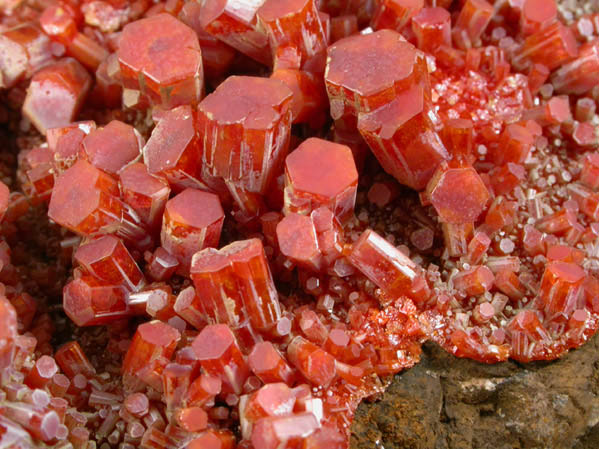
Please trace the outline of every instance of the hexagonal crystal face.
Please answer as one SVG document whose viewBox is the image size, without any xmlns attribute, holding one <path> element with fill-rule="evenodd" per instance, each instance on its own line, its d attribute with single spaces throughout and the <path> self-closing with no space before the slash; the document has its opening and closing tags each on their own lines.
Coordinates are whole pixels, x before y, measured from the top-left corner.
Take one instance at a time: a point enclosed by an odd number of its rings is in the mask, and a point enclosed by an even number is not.
<svg viewBox="0 0 599 449">
<path fill-rule="evenodd" d="M 286 182 L 285 195 L 285 211 L 290 212 L 308 213 L 321 206 L 326 206 L 335 213 L 340 220 L 345 221 L 353 212 L 356 193 L 358 176 L 352 153 L 349 147 L 320 139 L 316 138 L 310 138 L 305 141 L 286 158 L 285 165 Z M 314 164 L 317 159 L 320 163 Z"/>
<path fill-rule="evenodd" d="M 125 87 L 139 90 L 156 104 L 161 104 L 169 108 L 185 104 L 196 104 L 201 98 L 203 90 L 203 73 L 201 52 L 197 35 L 193 30 L 169 14 L 160 14 L 129 23 L 123 29 L 117 54 Z"/>
<path fill-rule="evenodd" d="M 224 217 L 224 213 L 217 195 L 207 192 L 188 188 L 174 197 L 166 203 L 162 224 L 161 237 L 162 246 L 171 254 L 179 260 L 181 269 L 187 271 L 190 267 L 192 255 L 203 248 L 218 246 Z"/>
<path fill-rule="evenodd" d="M 442 220 L 448 223 L 470 223 L 475 221 L 484 209 L 489 198 L 488 190 L 475 169 L 471 167 L 451 168 L 443 165 L 431 180 L 427 188 L 430 200 Z"/>
</svg>

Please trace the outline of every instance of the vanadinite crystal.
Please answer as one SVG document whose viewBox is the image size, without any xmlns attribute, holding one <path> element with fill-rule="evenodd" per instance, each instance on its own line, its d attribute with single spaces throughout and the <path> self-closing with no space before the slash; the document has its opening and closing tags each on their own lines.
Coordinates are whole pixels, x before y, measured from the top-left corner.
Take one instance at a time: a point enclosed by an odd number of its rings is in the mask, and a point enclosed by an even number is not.
<svg viewBox="0 0 599 449">
<path fill-rule="evenodd" d="M 218 246 L 224 215 L 218 196 L 214 194 L 192 189 L 186 189 L 167 202 L 162 222 L 161 243 L 164 248 L 178 259 L 181 269 L 186 272 L 190 267 L 192 255 L 202 248 Z"/>
<path fill-rule="evenodd" d="M 286 158 L 285 163 L 286 186 L 285 191 L 285 212 L 291 212 L 308 213 L 320 206 L 327 206 L 342 221 L 346 221 L 353 211 L 357 189 L 358 176 L 350 147 L 315 138 L 306 140 Z M 313 162 L 317 160 L 321 162 L 316 166 Z"/>
<path fill-rule="evenodd" d="M 34 75 L 29 86 L 23 107 L 23 113 L 36 127 L 43 134 L 50 128 L 67 125 L 74 120 L 82 105 L 91 86 L 91 78 L 87 71 L 74 59 L 65 59 L 41 70 Z"/>
<path fill-rule="evenodd" d="M 261 195 L 265 194 L 288 151 L 291 120 L 290 104 L 292 95 L 290 90 L 278 80 L 253 77 L 231 76 L 198 105 L 198 129 L 203 141 L 201 168 L 203 173 L 223 179 L 240 209 L 251 217 L 262 210 Z"/>
<path fill-rule="evenodd" d="M 168 14 L 160 14 L 128 24 L 123 30 L 118 51 L 122 79 L 125 87 L 138 90 L 152 102 L 169 108 L 184 104 L 196 104 L 201 99 L 203 91 L 203 75 L 201 51 L 197 35 L 188 27 Z"/>
<path fill-rule="evenodd" d="M 352 417 L 361 399 L 382 393 L 389 377 L 418 363 L 424 341 L 433 341 L 449 353 L 481 362 L 551 360 L 585 343 L 599 329 L 599 16 L 554 0 L 202 0 L 43 0 L 0 0 L 0 121 L 3 137 L 0 191 L 0 449 L 348 449 Z M 554 447 L 539 439 L 534 446 Z"/>
</svg>

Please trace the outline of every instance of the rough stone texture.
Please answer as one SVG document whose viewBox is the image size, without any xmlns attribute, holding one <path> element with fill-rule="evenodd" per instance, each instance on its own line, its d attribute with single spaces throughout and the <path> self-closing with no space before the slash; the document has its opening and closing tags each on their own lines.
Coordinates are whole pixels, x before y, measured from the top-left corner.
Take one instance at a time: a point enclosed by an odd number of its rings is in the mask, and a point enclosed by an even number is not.
<svg viewBox="0 0 599 449">
<path fill-rule="evenodd" d="M 511 362 L 488 365 L 454 357 L 431 342 L 425 345 L 421 364 L 395 377 L 382 399 L 376 402 L 363 402 L 358 409 L 352 431 L 351 449 L 404 449 L 527 449 L 540 448 L 563 449 L 589 449 L 599 447 L 599 335 L 558 361 L 523 364 Z"/>
</svg>

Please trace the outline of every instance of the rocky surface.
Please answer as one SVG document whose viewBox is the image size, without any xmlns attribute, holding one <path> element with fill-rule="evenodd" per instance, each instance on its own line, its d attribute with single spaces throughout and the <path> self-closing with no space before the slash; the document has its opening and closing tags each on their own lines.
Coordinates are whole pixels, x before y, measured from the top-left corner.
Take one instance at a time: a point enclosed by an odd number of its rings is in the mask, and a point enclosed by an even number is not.
<svg viewBox="0 0 599 449">
<path fill-rule="evenodd" d="M 396 376 L 382 399 L 375 402 L 364 402 L 359 407 L 354 425 L 351 445 L 352 449 L 399 449 L 403 448 L 426 449 L 501 449 L 516 448 L 589 449 L 599 447 L 599 336 L 595 337 L 585 345 L 554 362 L 522 364 L 511 362 L 488 365 L 454 357 L 430 342 L 424 346 L 422 362 L 410 370 Z"/>
</svg>

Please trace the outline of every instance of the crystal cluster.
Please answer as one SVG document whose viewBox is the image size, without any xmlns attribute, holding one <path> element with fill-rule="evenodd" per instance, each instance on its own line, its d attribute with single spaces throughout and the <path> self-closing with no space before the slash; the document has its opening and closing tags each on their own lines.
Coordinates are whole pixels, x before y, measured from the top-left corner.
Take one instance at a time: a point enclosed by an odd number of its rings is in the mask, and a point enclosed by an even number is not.
<svg viewBox="0 0 599 449">
<path fill-rule="evenodd" d="M 329 0 L 31 1 L 0 3 L 0 121 L 18 132 L 14 144 L 18 169 L 11 179 L 3 161 L 0 205 L 0 447 L 75 449 L 347 449 L 353 414 L 361 399 L 383 392 L 386 378 L 418 363 L 423 341 L 432 340 L 452 354 L 482 362 L 552 360 L 587 341 L 599 328 L 599 84 L 599 21 L 586 16 L 565 24 L 554 0 L 509 1 Z M 40 209 L 48 217 L 27 228 L 28 236 L 18 230 Z M 22 247 L 45 242 L 31 263 Z"/>
</svg>

